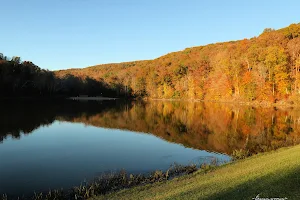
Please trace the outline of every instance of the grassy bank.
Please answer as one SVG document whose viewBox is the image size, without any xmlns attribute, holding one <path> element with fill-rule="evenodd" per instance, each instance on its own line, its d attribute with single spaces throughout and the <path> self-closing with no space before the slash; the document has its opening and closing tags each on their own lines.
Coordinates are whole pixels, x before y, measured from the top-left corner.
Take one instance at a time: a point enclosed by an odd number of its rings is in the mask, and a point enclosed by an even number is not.
<svg viewBox="0 0 300 200">
<path fill-rule="evenodd" d="M 261 198 L 266 197 L 272 198 L 279 197 L 291 199 L 300 199 L 300 145 L 293 147 L 280 149 L 274 152 L 270 152 L 258 155 L 223 166 L 209 172 L 200 171 L 190 175 L 180 177 L 166 182 L 132 188 L 124 190 L 104 196 L 92 198 L 95 200 L 110 199 L 147 199 L 151 200 L 158 199 L 230 199 L 251 199 L 255 197 L 259 194 Z"/>
</svg>

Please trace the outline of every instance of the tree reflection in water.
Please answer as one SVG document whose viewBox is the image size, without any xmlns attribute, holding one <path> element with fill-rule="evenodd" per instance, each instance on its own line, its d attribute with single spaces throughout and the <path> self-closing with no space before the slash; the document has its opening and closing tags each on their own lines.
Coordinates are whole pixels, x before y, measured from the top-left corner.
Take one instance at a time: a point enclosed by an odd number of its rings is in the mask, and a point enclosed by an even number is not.
<svg viewBox="0 0 300 200">
<path fill-rule="evenodd" d="M 144 102 L 134 101 L 130 102 L 122 101 L 105 101 L 101 102 L 93 101 L 86 102 L 66 101 L 58 102 L 20 102 L 2 103 L 0 117 L 0 141 L 5 142 L 6 136 L 11 136 L 16 139 L 20 138 L 22 134 L 29 134 L 34 130 L 41 126 L 46 126 L 51 124 L 56 120 L 77 123 L 83 123 L 87 125 L 116 129 L 121 129 L 152 134 L 165 140 L 196 149 L 225 153 L 230 155 L 237 150 L 246 152 L 250 155 L 260 152 L 269 151 L 280 147 L 293 145 L 300 143 L 300 110 L 289 108 L 284 109 L 255 107 L 230 104 L 195 102 L 163 101 L 154 101 Z"/>
</svg>

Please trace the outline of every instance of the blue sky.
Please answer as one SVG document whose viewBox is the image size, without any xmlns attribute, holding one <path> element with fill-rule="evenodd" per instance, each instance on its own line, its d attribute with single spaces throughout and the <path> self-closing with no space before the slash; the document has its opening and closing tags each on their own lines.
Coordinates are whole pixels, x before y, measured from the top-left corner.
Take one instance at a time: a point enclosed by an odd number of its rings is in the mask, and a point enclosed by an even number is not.
<svg viewBox="0 0 300 200">
<path fill-rule="evenodd" d="M 80 68 L 98 64 L 138 60 L 153 59 L 168 53 L 181 50 L 188 47 L 197 46 L 224 41 L 235 40 L 257 36 L 266 28 L 281 28 L 293 23 L 300 23 L 299 11 L 300 1 L 258 0 L 245 1 L 231 0 L 224 1 L 210 0 L 105 0 L 0 0 L 1 8 L 0 14 L 1 24 L 0 34 L 1 38 L 0 52 L 8 56 L 21 56 L 22 60 L 31 60 L 40 67 L 50 69 Z"/>
</svg>

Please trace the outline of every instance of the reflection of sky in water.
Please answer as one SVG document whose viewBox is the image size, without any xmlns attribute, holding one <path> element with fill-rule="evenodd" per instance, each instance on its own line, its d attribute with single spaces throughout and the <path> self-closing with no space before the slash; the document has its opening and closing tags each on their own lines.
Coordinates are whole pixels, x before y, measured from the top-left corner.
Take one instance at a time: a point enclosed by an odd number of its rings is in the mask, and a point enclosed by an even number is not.
<svg viewBox="0 0 300 200">
<path fill-rule="evenodd" d="M 167 142 L 152 135 L 127 131 L 98 128 L 81 124 L 61 122 L 57 121 L 49 126 L 39 128 L 29 135 L 22 136 L 20 140 L 14 140 L 8 137 L 3 144 L 0 144 L 0 193 L 6 192 L 9 193 L 25 193 L 53 188 L 68 188 L 78 184 L 85 179 L 90 179 L 99 174 L 116 170 L 125 169 L 129 172 L 135 173 L 151 171 L 157 169 L 165 170 L 174 162 L 179 164 L 200 163 L 210 161 L 212 157 L 216 157 L 221 160 L 229 160 L 228 156 L 187 148 L 181 145 Z"/>
</svg>

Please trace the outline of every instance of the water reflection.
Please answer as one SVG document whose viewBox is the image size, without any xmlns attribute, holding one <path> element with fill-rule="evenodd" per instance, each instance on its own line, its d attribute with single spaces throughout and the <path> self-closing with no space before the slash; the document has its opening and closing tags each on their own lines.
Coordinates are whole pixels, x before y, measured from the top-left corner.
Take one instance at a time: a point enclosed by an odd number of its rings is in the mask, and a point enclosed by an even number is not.
<svg viewBox="0 0 300 200">
<path fill-rule="evenodd" d="M 194 102 L 174 102 L 166 101 L 136 102 L 106 101 L 107 102 L 70 102 L 51 103 L 43 104 L 37 103 L 12 105 L 4 107 L 0 115 L 0 141 L 9 135 L 15 138 L 19 138 L 21 134 L 29 134 L 34 130 L 41 126 L 49 125 L 56 120 L 64 122 L 82 123 L 93 126 L 116 129 L 120 129 L 153 134 L 170 142 L 178 143 L 191 148 L 216 152 L 230 154 L 237 149 L 242 149 L 247 150 L 252 154 L 259 152 L 267 151 L 282 147 L 296 144 L 300 142 L 300 111 L 297 109 L 257 108 L 249 106 L 240 106 L 229 104 L 225 104 Z"/>
<path fill-rule="evenodd" d="M 7 139 L 0 147 L 0 193 L 7 193 L 11 195 L 31 194 L 34 190 L 38 192 L 48 190 L 48 188 L 56 189 L 61 187 L 66 189 L 78 185 L 85 180 L 90 180 L 100 175 L 105 172 L 118 171 L 124 169 L 130 173 L 147 173 L 156 169 L 165 170 L 169 168 L 171 164 L 175 162 L 182 164 L 209 162 L 213 156 L 226 161 L 228 157 L 207 152 L 185 148 L 180 145 L 167 143 L 167 142 L 151 135 L 120 130 L 105 129 L 90 126 L 86 127 L 82 124 L 55 121 L 52 125 L 38 129 L 31 134 L 24 137 L 19 141 Z"/>
<path fill-rule="evenodd" d="M 6 104 L 7 106 L 2 108 L 1 125 L 2 144 L 0 144 L 0 193 L 6 193 L 10 195 L 19 195 L 48 190 L 48 188 L 56 189 L 61 187 L 68 188 L 78 185 L 85 179 L 90 180 L 104 172 L 118 171 L 124 169 L 130 173 L 146 173 L 156 170 L 167 170 L 174 162 L 186 165 L 192 163 L 200 164 L 204 162 L 209 162 L 216 158 L 220 161 L 228 161 L 230 157 L 220 154 L 185 147 L 174 143 L 170 143 L 153 135 L 139 132 L 141 123 L 135 125 L 129 123 L 138 123 L 141 118 L 139 110 L 145 113 L 146 105 L 132 102 L 131 103 L 110 101 L 106 102 L 78 102 L 69 101 L 53 103 L 32 103 Z M 136 127 L 135 132 L 130 131 L 131 127 Z M 126 113 L 131 116 L 127 118 Z M 130 114 L 133 110 L 137 111 Z M 139 121 L 134 122 L 135 118 Z"/>
<path fill-rule="evenodd" d="M 58 102 L 31 102 L 18 102 L 2 103 L 0 107 L 0 170 L 0 193 L 20 194 L 52 188 L 68 188 L 78 184 L 86 178 L 92 178 L 102 173 L 123 168 L 129 171 L 138 173 L 151 171 L 157 169 L 165 170 L 174 162 L 185 164 L 192 162 L 197 163 L 205 162 L 213 156 L 225 161 L 231 159 L 226 154 L 230 155 L 236 150 L 249 151 L 249 155 L 300 143 L 300 110 L 296 109 L 259 108 L 226 104 L 195 102 L 177 102 L 167 101 L 133 102 L 118 101 L 90 102 L 62 101 Z M 223 153 L 218 154 L 212 152 Z"/>
</svg>

